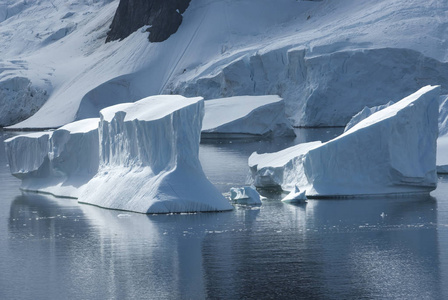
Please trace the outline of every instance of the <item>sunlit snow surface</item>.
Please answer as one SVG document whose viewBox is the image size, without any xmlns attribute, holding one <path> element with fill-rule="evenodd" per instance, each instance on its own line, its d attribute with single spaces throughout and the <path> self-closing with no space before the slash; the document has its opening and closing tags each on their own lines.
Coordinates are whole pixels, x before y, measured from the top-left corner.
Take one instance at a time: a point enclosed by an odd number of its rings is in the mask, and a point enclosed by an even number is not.
<svg viewBox="0 0 448 300">
<path fill-rule="evenodd" d="M 259 187 L 279 186 L 290 191 L 296 184 L 301 190 L 306 190 L 306 196 L 322 197 L 385 194 L 416 193 L 427 193 L 434 189 L 437 183 L 436 168 L 436 142 L 438 135 L 438 109 L 439 87 L 426 86 L 415 93 L 363 120 L 337 138 L 323 144 L 316 142 L 298 145 L 272 154 L 252 154 L 248 161 L 255 185 Z"/>
<path fill-rule="evenodd" d="M 187 96 L 202 96 L 207 99 L 244 95 L 279 94 L 285 101 L 287 114 L 298 125 L 345 125 L 351 117 L 365 106 L 374 106 L 398 100 L 427 84 L 441 84 L 443 94 L 448 81 L 446 32 L 448 1 L 388 1 L 348 0 L 340 1 L 244 0 L 240 1 L 208 0 L 193 0 L 183 16 L 183 21 L 178 31 L 163 43 L 148 43 L 146 31 L 139 30 L 122 41 L 103 43 L 119 1 L 29 1 L 17 3 L 11 0 L 0 6 L 0 15 L 9 16 L 1 22 L 0 35 L 2 42 L 0 46 L 0 90 L 6 81 L 19 76 L 28 79 L 35 88 L 48 93 L 48 100 L 34 116 L 13 128 L 41 128 L 58 127 L 76 119 L 98 116 L 98 111 L 113 104 L 138 100 L 149 95 L 178 93 Z M 11 109 L 17 104 L 10 101 L 15 95 L 8 93 L 8 97 L 2 99 L 2 107 Z"/>
</svg>

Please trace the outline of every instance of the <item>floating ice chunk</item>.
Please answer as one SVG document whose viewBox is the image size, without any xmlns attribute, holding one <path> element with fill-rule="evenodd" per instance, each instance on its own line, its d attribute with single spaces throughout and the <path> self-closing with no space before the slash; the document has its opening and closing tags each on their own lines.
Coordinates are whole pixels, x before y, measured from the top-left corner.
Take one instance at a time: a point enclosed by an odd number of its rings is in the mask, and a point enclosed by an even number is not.
<svg viewBox="0 0 448 300">
<path fill-rule="evenodd" d="M 233 138 L 253 136 L 260 136 L 264 137 L 277 136 L 295 136 L 293 129 L 288 120 L 286 119 L 284 101 L 279 97 L 275 95 L 267 96 L 241 96 L 209 100 L 205 101 L 205 114 L 202 129 L 202 138 L 219 138 L 228 137 Z"/>
<path fill-rule="evenodd" d="M 83 203 L 87 203 L 102 207 L 144 213 L 173 213 L 232 210 L 232 206 L 206 178 L 198 158 L 201 126 L 204 113 L 204 103 L 201 97 L 191 98 L 171 95 L 147 97 L 134 103 L 120 104 L 101 110 L 99 130 L 100 166 L 98 173 L 84 188 L 78 200 Z"/>
<path fill-rule="evenodd" d="M 129 218 L 132 216 L 129 214 L 118 214 L 117 217 L 120 218 Z"/>
<path fill-rule="evenodd" d="M 305 194 L 306 192 L 307 191 L 303 191 L 301 192 L 300 190 L 296 185 L 293 191 L 292 191 L 280 201 L 290 203 L 300 203 L 305 202 L 306 198 L 307 199 Z"/>
<path fill-rule="evenodd" d="M 230 191 L 230 199 L 240 204 L 253 205 L 260 205 L 262 204 L 261 199 L 259 194 L 253 186 L 245 186 L 247 187 L 235 188 L 231 188 Z"/>
<path fill-rule="evenodd" d="M 301 189 L 305 189 L 307 197 L 323 197 L 412 193 L 428 193 L 437 186 L 436 164 L 436 142 L 438 134 L 438 98 L 441 89 L 437 86 L 426 86 L 413 94 L 363 120 L 337 138 L 320 145 L 299 145 L 271 154 L 252 154 L 249 159 L 249 164 L 256 187 L 277 185 L 285 189 L 291 189 L 297 184 Z"/>
<path fill-rule="evenodd" d="M 89 181 L 97 172 L 99 163 L 98 128 L 99 118 L 93 118 L 75 122 L 62 127 L 52 132 L 41 132 L 15 136 L 5 141 L 7 157 L 11 173 L 22 180 L 21 189 L 31 191 L 45 192 L 59 196 L 76 198 L 79 192 L 79 188 Z"/>
</svg>

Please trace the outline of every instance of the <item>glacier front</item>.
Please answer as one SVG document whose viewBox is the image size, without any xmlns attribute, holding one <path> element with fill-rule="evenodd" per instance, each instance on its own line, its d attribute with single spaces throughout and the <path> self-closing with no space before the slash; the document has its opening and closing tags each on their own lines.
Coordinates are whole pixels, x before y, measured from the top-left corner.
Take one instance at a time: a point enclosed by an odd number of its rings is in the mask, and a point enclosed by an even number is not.
<svg viewBox="0 0 448 300">
<path fill-rule="evenodd" d="M 189 98 L 172 95 L 147 97 L 134 103 L 123 103 L 100 110 L 99 137 L 99 156 L 100 164 L 98 172 L 83 188 L 77 201 L 107 208 L 144 213 L 170 213 L 220 211 L 231 210 L 232 206 L 206 178 L 198 158 L 201 127 L 204 114 L 204 102 L 201 97 Z"/>
<path fill-rule="evenodd" d="M 409 96 L 392 105 L 369 116 L 338 137 L 323 144 L 316 143 L 298 145 L 273 154 L 252 154 L 248 160 L 254 182 L 257 187 L 281 186 L 284 190 L 291 190 L 296 185 L 302 190 L 306 190 L 306 196 L 318 198 L 413 193 L 428 193 L 436 188 L 437 183 L 436 164 L 436 143 L 438 135 L 438 100 L 440 92 L 440 86 L 426 86 Z"/>
</svg>

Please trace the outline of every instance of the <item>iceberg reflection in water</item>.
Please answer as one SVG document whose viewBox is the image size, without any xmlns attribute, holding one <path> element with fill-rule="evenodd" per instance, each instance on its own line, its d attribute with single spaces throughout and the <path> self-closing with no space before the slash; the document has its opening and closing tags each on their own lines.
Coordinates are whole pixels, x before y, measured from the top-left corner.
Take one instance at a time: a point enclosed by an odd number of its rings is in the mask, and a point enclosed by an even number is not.
<svg viewBox="0 0 448 300">
<path fill-rule="evenodd" d="M 280 194 L 264 200 L 261 207 L 239 206 L 232 212 L 162 215 L 146 215 L 101 209 L 96 207 L 79 204 L 75 201 L 37 194 L 21 194 L 18 190 L 19 182 L 9 175 L 2 151 L 0 170 L 2 197 L 0 213 L 0 299 L 52 299 L 64 295 L 66 299 L 95 298 L 137 299 L 210 298 L 396 298 L 442 299 L 448 296 L 446 288 L 448 265 L 448 177 L 439 177 L 439 187 L 429 197 L 334 200 L 309 200 L 307 204 L 298 206 L 282 204 Z M 201 145 L 201 159 L 205 172 L 212 182 L 218 179 L 233 186 L 243 186 L 247 170 L 232 168 L 232 158 L 249 156 L 252 149 L 243 152 L 227 143 L 224 147 Z M 216 154 L 215 150 L 229 154 L 222 156 L 228 166 L 224 174 L 209 174 L 210 167 L 205 156 Z M 259 144 L 248 143 L 245 147 L 252 148 Z M 217 188 L 228 191 L 224 183 Z"/>
</svg>

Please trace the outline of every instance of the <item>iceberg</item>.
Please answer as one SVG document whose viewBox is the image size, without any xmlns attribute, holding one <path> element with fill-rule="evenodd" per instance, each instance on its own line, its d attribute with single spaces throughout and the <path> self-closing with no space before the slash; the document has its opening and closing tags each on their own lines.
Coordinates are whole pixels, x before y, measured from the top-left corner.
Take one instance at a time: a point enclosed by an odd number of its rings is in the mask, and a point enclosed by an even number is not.
<svg viewBox="0 0 448 300">
<path fill-rule="evenodd" d="M 235 202 L 240 204 L 251 205 L 260 205 L 262 204 L 261 199 L 259 194 L 253 186 L 245 186 L 247 187 L 235 188 L 231 188 L 230 191 L 230 199 Z"/>
<path fill-rule="evenodd" d="M 305 193 L 307 192 L 305 191 L 300 191 L 300 190 L 296 185 L 294 189 L 294 190 L 289 193 L 288 195 L 284 197 L 281 201 L 287 203 L 303 203 L 307 199 Z"/>
<path fill-rule="evenodd" d="M 285 105 L 283 99 L 275 95 L 269 95 L 265 96 L 242 96 L 214 99 L 205 101 L 205 114 L 202 129 L 202 138 L 232 138 L 259 137 L 286 136 L 295 136 L 293 129 L 285 115 Z"/>
<path fill-rule="evenodd" d="M 204 113 L 204 102 L 201 97 L 189 98 L 173 95 L 162 95 L 145 98 L 134 103 L 123 103 L 100 110 L 99 137 L 99 169 L 97 174 L 84 186 L 78 199 L 79 202 L 107 208 L 144 213 L 172 213 L 218 211 L 232 210 L 232 206 L 206 178 L 198 158 L 201 127 Z"/>
<path fill-rule="evenodd" d="M 351 118 L 351 119 L 347 124 L 344 129 L 344 132 L 348 131 L 348 130 L 356 125 L 356 124 L 365 119 L 374 113 L 390 106 L 394 104 L 394 102 L 390 100 L 387 104 L 371 107 L 366 107 Z"/>
<path fill-rule="evenodd" d="M 54 131 L 42 132 L 16 136 L 5 141 L 6 153 L 11 173 L 16 177 L 22 180 L 21 190 L 49 193 L 56 196 L 77 198 L 79 194 L 80 187 L 87 183 L 97 172 L 99 163 L 98 128 L 99 118 L 92 118 L 71 123 Z"/>
<path fill-rule="evenodd" d="M 436 161 L 436 145 L 438 134 L 438 99 L 440 92 L 440 86 L 427 86 L 394 104 L 369 116 L 335 139 L 321 144 L 316 143 L 299 145 L 271 154 L 252 154 L 248 160 L 255 186 L 262 187 L 279 186 L 286 190 L 290 190 L 296 185 L 302 190 L 306 190 L 306 196 L 316 198 L 415 193 L 428 193 L 437 187 Z"/>
</svg>

